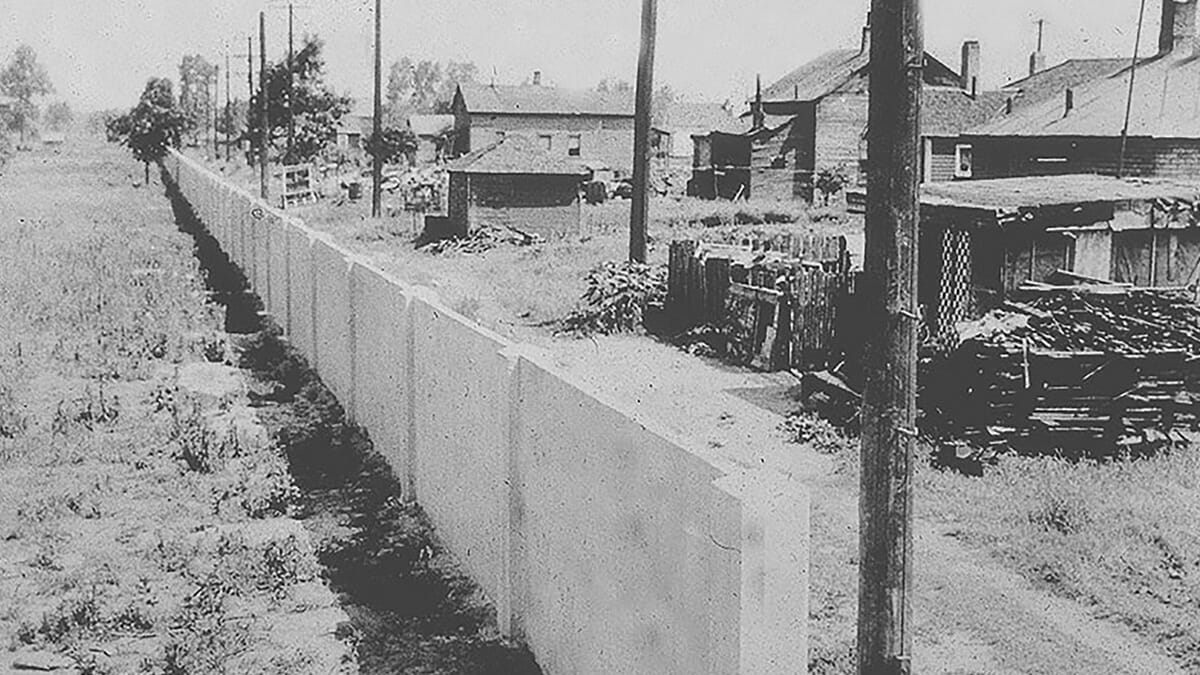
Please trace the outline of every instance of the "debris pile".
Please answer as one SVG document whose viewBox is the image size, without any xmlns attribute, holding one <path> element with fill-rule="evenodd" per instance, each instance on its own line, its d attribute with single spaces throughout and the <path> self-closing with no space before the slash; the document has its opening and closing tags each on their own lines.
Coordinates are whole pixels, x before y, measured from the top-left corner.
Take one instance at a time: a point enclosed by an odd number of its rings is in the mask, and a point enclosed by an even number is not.
<svg viewBox="0 0 1200 675">
<path fill-rule="evenodd" d="M 1094 455 L 1147 451 L 1186 440 L 1181 431 L 1198 423 L 1200 396 L 1200 305 L 1181 293 L 1106 284 L 1097 287 L 1077 286 L 1024 288 L 1023 302 L 1011 302 L 975 321 L 959 325 L 960 344 L 948 353 L 928 353 L 921 359 L 921 405 L 924 431 L 939 437 L 965 441 L 954 449 L 957 458 L 987 459 L 1010 450 L 1037 452 L 1057 451 Z"/>
<path fill-rule="evenodd" d="M 505 245 L 514 246 L 528 246 L 545 242 L 544 238 L 539 235 L 527 233 L 512 228 L 488 225 L 475 228 L 468 236 L 441 239 L 422 245 L 417 250 L 434 255 L 455 254 L 480 254 Z"/>
</svg>

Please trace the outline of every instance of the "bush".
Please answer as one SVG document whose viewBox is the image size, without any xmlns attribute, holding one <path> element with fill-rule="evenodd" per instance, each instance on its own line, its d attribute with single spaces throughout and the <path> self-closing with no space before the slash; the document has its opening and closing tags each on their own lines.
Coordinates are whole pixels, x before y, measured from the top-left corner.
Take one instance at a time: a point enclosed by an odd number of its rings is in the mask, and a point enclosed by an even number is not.
<svg viewBox="0 0 1200 675">
<path fill-rule="evenodd" d="M 591 270 L 586 277 L 587 286 L 580 305 L 563 320 L 558 332 L 562 334 L 589 335 L 636 331 L 642 325 L 645 309 L 651 303 L 664 301 L 666 294 L 666 267 L 630 262 L 607 262 Z"/>
</svg>

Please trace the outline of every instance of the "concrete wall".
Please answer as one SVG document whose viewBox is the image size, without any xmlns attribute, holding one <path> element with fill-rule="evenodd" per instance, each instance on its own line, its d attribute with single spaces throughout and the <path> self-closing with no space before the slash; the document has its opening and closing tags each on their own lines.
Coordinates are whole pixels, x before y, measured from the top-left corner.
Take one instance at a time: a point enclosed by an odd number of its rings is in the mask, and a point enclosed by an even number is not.
<svg viewBox="0 0 1200 675">
<path fill-rule="evenodd" d="M 252 281 L 296 348 L 305 355 L 398 474 L 408 497 L 420 501 L 441 537 L 495 605 L 501 630 L 529 644 L 547 675 L 636 674 L 658 675 L 803 673 L 807 671 L 808 563 L 808 501 L 801 487 L 768 470 L 735 470 L 682 438 L 672 438 L 623 402 L 604 400 L 556 369 L 547 353 L 506 342 L 446 308 L 429 290 L 409 287 L 175 153 L 165 163 L 200 219 Z"/>
</svg>

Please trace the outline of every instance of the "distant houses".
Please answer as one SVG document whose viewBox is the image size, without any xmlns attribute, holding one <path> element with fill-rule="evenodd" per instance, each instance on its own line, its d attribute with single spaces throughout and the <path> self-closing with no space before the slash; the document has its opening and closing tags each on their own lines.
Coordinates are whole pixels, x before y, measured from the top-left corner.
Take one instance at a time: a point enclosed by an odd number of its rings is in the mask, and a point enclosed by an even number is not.
<svg viewBox="0 0 1200 675">
<path fill-rule="evenodd" d="M 1115 71 L 1068 86 L 1029 105 L 1019 106 L 968 133 L 969 140 L 975 147 L 976 177 L 1005 177 L 1085 173 L 1134 176 L 1191 177 L 1200 175 L 1200 62 L 1197 57 L 1196 0 L 1163 0 L 1164 19 L 1159 53 L 1132 68 L 1129 61 Z M 1130 79 L 1134 80 L 1131 96 Z"/>
<path fill-rule="evenodd" d="M 493 145 L 511 135 L 530 136 L 547 153 L 564 158 L 576 158 L 592 165 L 605 165 L 620 176 L 632 174 L 633 153 L 634 104 L 632 92 L 620 91 L 604 92 L 566 89 L 543 85 L 540 73 L 535 73 L 531 84 L 515 85 L 461 83 L 457 88 L 452 104 L 454 120 L 454 155 L 459 156 Z"/>
<path fill-rule="evenodd" d="M 870 25 L 866 26 L 860 47 L 831 51 L 799 67 L 763 90 L 760 86 L 749 111 L 743 115 L 743 131 L 733 133 L 723 130 L 696 137 L 695 162 L 691 193 L 708 198 L 751 197 L 773 199 L 812 198 L 815 178 L 822 170 L 841 171 L 852 185 L 865 183 Z M 922 174 L 925 180 L 940 180 L 969 176 L 971 172 L 971 150 L 961 142 L 960 133 L 989 119 L 1004 106 L 1004 95 L 998 92 L 982 92 L 979 87 L 980 45 L 974 41 L 964 43 L 960 73 L 955 71 L 927 53 L 923 70 L 925 93 L 921 124 L 923 143 Z"/>
</svg>

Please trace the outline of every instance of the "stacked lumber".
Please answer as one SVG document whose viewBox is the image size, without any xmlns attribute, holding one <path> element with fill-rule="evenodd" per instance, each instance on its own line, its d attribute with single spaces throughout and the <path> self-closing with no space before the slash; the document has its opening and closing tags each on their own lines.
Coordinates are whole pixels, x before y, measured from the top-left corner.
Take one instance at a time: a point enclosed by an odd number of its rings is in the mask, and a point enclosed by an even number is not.
<svg viewBox="0 0 1200 675">
<path fill-rule="evenodd" d="M 922 360 L 921 405 L 926 429 L 937 436 L 967 440 L 972 449 L 958 451 L 985 459 L 1009 450 L 1036 452 L 1065 451 L 1103 455 L 1122 450 L 1147 450 L 1184 439 L 1180 432 L 1200 421 L 1200 362 L 1200 307 L 1186 296 L 1169 291 L 1123 287 L 1111 283 L 1063 287 L 1026 287 L 1014 301 L 976 321 L 960 326 L 961 343 L 948 354 L 927 354 Z"/>
</svg>

